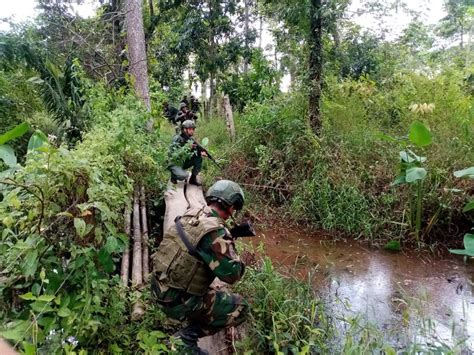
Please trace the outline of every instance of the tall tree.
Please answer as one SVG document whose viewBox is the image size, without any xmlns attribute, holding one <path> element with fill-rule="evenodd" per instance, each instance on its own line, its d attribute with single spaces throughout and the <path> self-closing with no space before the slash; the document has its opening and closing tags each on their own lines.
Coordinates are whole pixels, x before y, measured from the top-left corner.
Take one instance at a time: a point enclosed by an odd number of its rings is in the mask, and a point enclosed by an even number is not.
<svg viewBox="0 0 474 355">
<path fill-rule="evenodd" d="M 132 76 L 132 78 L 136 94 L 142 99 L 148 111 L 151 111 L 151 106 L 149 90 L 147 63 L 144 28 L 143 26 L 142 3 L 140 0 L 127 0 L 126 5 L 126 20 L 127 36 L 129 63 L 129 71 Z"/>
<path fill-rule="evenodd" d="M 309 122 L 312 129 L 316 135 L 320 135 L 322 126 L 320 102 L 321 100 L 322 78 L 323 63 L 322 22 L 322 4 L 321 0 L 311 0 L 310 5 L 310 29 L 308 37 L 309 53 L 309 78 L 310 82 L 309 105 Z"/>
<path fill-rule="evenodd" d="M 307 71 L 306 81 L 309 82 L 308 103 L 308 121 L 311 128 L 316 135 L 320 134 L 322 124 L 320 102 L 322 92 L 323 70 L 323 44 L 324 40 L 323 36 L 328 33 L 334 33 L 336 21 L 341 17 L 348 4 L 348 0 L 307 0 L 303 1 L 293 0 L 283 0 L 276 2 L 267 0 L 261 7 L 267 16 L 279 22 L 283 22 L 286 29 L 283 35 L 287 38 L 293 38 L 303 44 L 308 53 L 307 62 Z"/>
<path fill-rule="evenodd" d="M 444 4 L 444 8 L 448 14 L 442 19 L 438 29 L 440 34 L 444 37 L 449 38 L 459 38 L 460 48 L 462 49 L 464 45 L 464 37 L 469 31 L 472 26 L 472 12 L 474 9 L 474 0 L 445 0 Z"/>
</svg>

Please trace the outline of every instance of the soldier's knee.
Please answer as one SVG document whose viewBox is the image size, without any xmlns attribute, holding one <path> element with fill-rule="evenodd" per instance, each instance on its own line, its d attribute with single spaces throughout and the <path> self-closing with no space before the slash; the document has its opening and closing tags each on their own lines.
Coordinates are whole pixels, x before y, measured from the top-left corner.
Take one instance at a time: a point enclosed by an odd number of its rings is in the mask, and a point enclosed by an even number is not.
<svg viewBox="0 0 474 355">
<path fill-rule="evenodd" d="M 250 310 L 250 307 L 247 301 L 239 295 L 238 294 L 239 301 L 236 308 L 234 315 L 235 316 L 233 320 L 233 326 L 236 326 L 242 323 L 248 318 Z"/>
</svg>

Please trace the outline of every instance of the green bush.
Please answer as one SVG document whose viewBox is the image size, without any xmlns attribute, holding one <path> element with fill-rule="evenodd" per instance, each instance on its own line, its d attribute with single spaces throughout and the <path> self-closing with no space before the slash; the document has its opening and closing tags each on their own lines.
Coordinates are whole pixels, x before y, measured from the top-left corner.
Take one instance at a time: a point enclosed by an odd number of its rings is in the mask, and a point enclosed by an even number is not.
<svg viewBox="0 0 474 355">
<path fill-rule="evenodd" d="M 153 182 L 149 190 L 159 193 L 164 185 L 166 145 L 159 140 L 159 133 L 147 134 L 143 127 L 148 115 L 132 101 L 125 100 L 126 104 L 119 106 L 111 113 L 95 110 L 96 123 L 74 150 L 48 144 L 28 154 L 24 166 L 2 184 L 2 198 L 0 202 L 1 225 L 0 260 L 0 317 L 2 321 L 0 335 L 18 345 L 26 352 L 31 353 L 35 351 L 53 353 L 75 349 L 106 350 L 113 345 L 114 349 L 123 346 L 127 349 L 137 346 L 144 338 L 135 336 L 137 329 L 124 326 L 123 319 L 128 317 L 130 301 L 125 295 L 115 270 L 121 253 L 127 240 L 122 233 L 122 209 L 129 203 L 133 184 Z M 153 317 L 158 316 L 157 311 L 152 311 Z"/>
</svg>

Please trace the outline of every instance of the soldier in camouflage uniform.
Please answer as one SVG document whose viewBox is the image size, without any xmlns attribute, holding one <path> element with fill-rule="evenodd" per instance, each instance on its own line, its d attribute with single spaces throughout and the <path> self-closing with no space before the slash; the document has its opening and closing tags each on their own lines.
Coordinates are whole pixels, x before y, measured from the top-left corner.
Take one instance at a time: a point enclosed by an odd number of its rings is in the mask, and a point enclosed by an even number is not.
<svg viewBox="0 0 474 355">
<path fill-rule="evenodd" d="M 202 166 L 202 158 L 207 157 L 207 153 L 198 149 L 193 138 L 196 125 L 193 120 L 186 120 L 181 125 L 181 133 L 174 136 L 169 149 L 169 154 L 170 162 L 167 169 L 171 172 L 171 182 L 176 184 L 179 179 L 181 181 L 187 178 L 188 174 L 184 169 L 192 168 L 191 176 L 188 183 L 200 186 L 201 184 L 197 177 L 201 170 Z M 173 155 L 176 151 L 185 146 L 189 141 L 191 144 L 191 150 L 184 160 L 179 165 L 177 161 L 173 161 Z"/>
<path fill-rule="evenodd" d="M 212 289 L 210 285 L 215 277 L 231 285 L 241 279 L 246 267 L 236 253 L 234 240 L 223 223 L 237 210 L 243 208 L 244 194 L 239 185 L 229 180 L 220 180 L 211 187 L 206 196 L 207 206 L 189 209 L 166 233 L 158 251 L 152 256 L 153 264 L 152 291 L 158 303 L 168 317 L 182 321 L 188 320 L 189 326 L 175 334 L 182 339 L 186 347 L 186 354 L 203 354 L 197 345 L 198 338 L 215 333 L 223 329 L 243 323 L 248 313 L 248 304 L 240 295 Z"/>
</svg>

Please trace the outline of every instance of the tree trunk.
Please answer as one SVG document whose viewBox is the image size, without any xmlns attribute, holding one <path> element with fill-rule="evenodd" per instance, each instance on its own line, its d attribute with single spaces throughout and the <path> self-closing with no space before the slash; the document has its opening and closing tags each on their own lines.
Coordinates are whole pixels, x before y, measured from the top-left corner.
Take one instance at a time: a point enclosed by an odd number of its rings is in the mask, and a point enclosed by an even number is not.
<svg viewBox="0 0 474 355">
<path fill-rule="evenodd" d="M 209 117 L 215 114 L 216 105 L 215 102 L 216 99 L 215 94 L 215 78 L 214 80 L 215 75 L 214 72 L 211 72 L 210 75 L 210 90 L 209 107 L 208 109 L 209 113 Z"/>
<path fill-rule="evenodd" d="M 143 280 L 142 263 L 142 241 L 140 221 L 140 213 L 139 198 L 140 192 L 138 187 L 135 187 L 134 191 L 133 202 L 133 254 L 132 277 L 132 285 L 136 287 L 141 285 Z"/>
<path fill-rule="evenodd" d="M 231 138 L 232 141 L 235 141 L 235 129 L 232 109 L 228 95 L 225 95 L 223 99 L 223 108 L 226 121 L 227 129 Z"/>
<path fill-rule="evenodd" d="M 149 273 L 149 259 L 148 236 L 147 213 L 146 202 L 146 198 L 145 189 L 143 184 L 140 189 L 140 202 L 141 216 L 142 238 L 142 262 L 143 280 L 147 280 Z"/>
<path fill-rule="evenodd" d="M 263 18 L 260 14 L 259 27 L 259 48 L 262 49 L 262 41 L 263 25 Z"/>
<path fill-rule="evenodd" d="M 471 63 L 472 50 L 471 46 L 472 38 L 472 34 L 474 25 L 471 25 L 468 31 L 468 36 L 466 48 L 466 66 L 465 64 L 466 70 L 469 70 Z"/>
<path fill-rule="evenodd" d="M 153 0 L 149 0 L 148 3 L 149 4 L 150 16 L 152 19 L 154 16 L 154 9 Z"/>
<path fill-rule="evenodd" d="M 249 58 L 249 45 L 248 41 L 249 31 L 249 0 L 244 0 L 244 28 L 245 50 L 244 63 L 243 72 L 246 73 L 248 72 Z"/>
<path fill-rule="evenodd" d="M 128 43 L 129 71 L 133 79 L 134 86 L 136 95 L 141 98 L 145 105 L 148 111 L 151 111 L 151 105 L 149 93 L 149 88 L 147 68 L 147 61 L 145 41 L 142 12 L 142 2 L 139 0 L 127 0 L 126 11 L 127 43 Z"/>
<path fill-rule="evenodd" d="M 322 54 L 322 33 L 321 0 L 311 0 L 310 13 L 310 25 L 311 31 L 308 38 L 309 50 L 309 78 L 310 82 L 309 105 L 309 124 L 315 134 L 319 136 L 321 132 L 322 124 L 320 102 L 321 98 L 323 61 Z"/>
<path fill-rule="evenodd" d="M 121 268 L 121 278 L 124 285 L 127 286 L 128 284 L 130 268 L 130 249 L 131 241 L 130 237 L 131 227 L 131 213 L 130 208 L 126 205 L 124 213 L 124 231 L 127 236 L 128 243 L 125 249 L 122 257 Z"/>
</svg>

